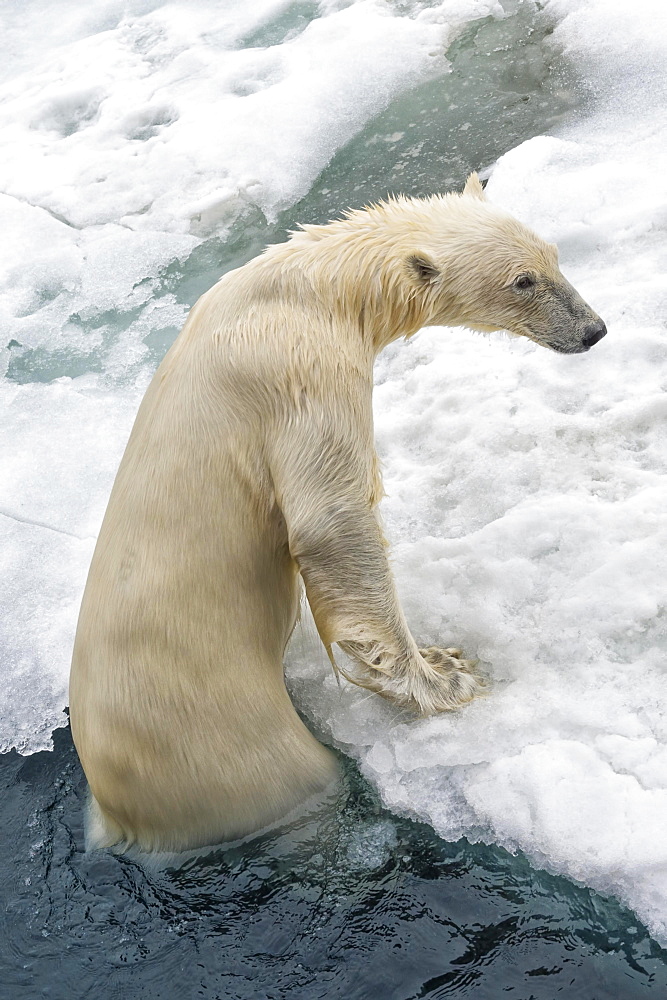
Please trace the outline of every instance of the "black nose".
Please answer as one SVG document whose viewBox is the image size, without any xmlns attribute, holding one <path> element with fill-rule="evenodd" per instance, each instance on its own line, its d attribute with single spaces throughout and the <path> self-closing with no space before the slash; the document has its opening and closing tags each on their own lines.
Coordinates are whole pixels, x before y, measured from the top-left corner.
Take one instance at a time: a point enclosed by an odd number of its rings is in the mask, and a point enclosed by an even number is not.
<svg viewBox="0 0 667 1000">
<path fill-rule="evenodd" d="M 582 338 L 582 345 L 587 349 L 594 345 L 606 335 L 607 331 L 605 323 L 600 319 L 598 322 L 591 324 L 585 328 L 584 334 Z"/>
</svg>

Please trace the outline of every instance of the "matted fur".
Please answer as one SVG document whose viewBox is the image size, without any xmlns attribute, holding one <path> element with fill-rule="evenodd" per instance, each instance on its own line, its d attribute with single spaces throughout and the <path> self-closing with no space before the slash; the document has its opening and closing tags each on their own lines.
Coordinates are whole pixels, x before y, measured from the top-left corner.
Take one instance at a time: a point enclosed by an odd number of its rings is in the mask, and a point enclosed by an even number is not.
<svg viewBox="0 0 667 1000">
<path fill-rule="evenodd" d="M 472 662 L 455 649 L 417 648 L 398 602 L 376 509 L 382 490 L 373 441 L 372 405 L 373 361 L 383 346 L 428 324 L 465 325 L 478 329 L 508 329 L 561 351 L 582 351 L 582 330 L 599 320 L 559 273 L 555 249 L 485 199 L 474 174 L 462 195 L 388 201 L 325 226 L 309 226 L 222 279 L 198 301 L 145 394 L 115 482 L 91 566 L 81 610 L 72 665 L 70 703 L 73 736 L 93 795 L 89 845 L 134 844 L 146 850 L 179 850 L 239 837 L 267 825 L 336 777 L 335 757 L 308 732 L 290 702 L 283 680 L 283 652 L 296 620 L 301 577 L 322 640 L 328 650 L 337 642 L 357 663 L 348 678 L 421 715 L 456 708 L 483 691 Z M 517 277 L 529 274 L 530 289 L 517 287 Z"/>
</svg>

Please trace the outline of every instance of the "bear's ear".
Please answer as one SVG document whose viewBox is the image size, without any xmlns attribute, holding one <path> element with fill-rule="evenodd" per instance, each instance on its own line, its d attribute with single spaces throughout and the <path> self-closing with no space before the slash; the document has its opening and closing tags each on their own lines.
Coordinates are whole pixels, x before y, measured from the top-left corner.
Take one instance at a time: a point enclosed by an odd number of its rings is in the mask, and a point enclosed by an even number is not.
<svg viewBox="0 0 667 1000">
<path fill-rule="evenodd" d="M 481 200 L 486 200 L 483 186 L 477 173 L 473 172 L 467 178 L 462 194 Z"/>
<path fill-rule="evenodd" d="M 425 285 L 430 285 L 437 281 L 440 277 L 441 273 L 434 261 L 423 254 L 413 254 L 406 258 L 406 264 L 411 274 L 418 279 L 419 283 Z"/>
</svg>

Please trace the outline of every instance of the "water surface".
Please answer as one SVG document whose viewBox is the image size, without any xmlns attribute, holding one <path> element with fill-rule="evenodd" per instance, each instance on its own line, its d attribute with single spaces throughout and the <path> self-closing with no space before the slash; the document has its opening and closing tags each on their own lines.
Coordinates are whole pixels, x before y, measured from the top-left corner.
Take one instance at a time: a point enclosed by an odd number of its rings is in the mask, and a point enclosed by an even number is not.
<svg viewBox="0 0 667 1000">
<path fill-rule="evenodd" d="M 189 859 L 173 869 L 146 869 L 138 860 L 103 852 L 84 854 L 82 824 L 85 783 L 67 728 L 54 732 L 54 750 L 25 758 L 13 752 L 0 756 L 0 792 L 3 802 L 0 848 L 0 1000 L 100 1000 L 187 1000 L 198 997 L 225 1000 L 416 1000 L 420 998 L 543 1000 L 622 1000 L 667 995 L 667 957 L 636 919 L 616 903 L 558 877 L 532 870 L 528 863 L 499 849 L 440 840 L 428 826 L 390 815 L 352 764 L 344 762 L 345 777 L 338 801 L 310 810 L 286 826 L 245 843 Z"/>
</svg>

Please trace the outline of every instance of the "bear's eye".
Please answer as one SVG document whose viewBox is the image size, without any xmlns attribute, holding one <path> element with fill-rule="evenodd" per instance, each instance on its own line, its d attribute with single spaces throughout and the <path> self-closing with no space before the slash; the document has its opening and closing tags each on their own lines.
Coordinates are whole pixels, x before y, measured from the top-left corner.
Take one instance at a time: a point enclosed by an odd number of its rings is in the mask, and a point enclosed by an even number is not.
<svg viewBox="0 0 667 1000">
<path fill-rule="evenodd" d="M 535 285 L 535 280 L 529 275 L 521 275 L 517 278 L 516 278 L 513 284 L 515 288 L 522 290 L 529 289 Z"/>
</svg>

